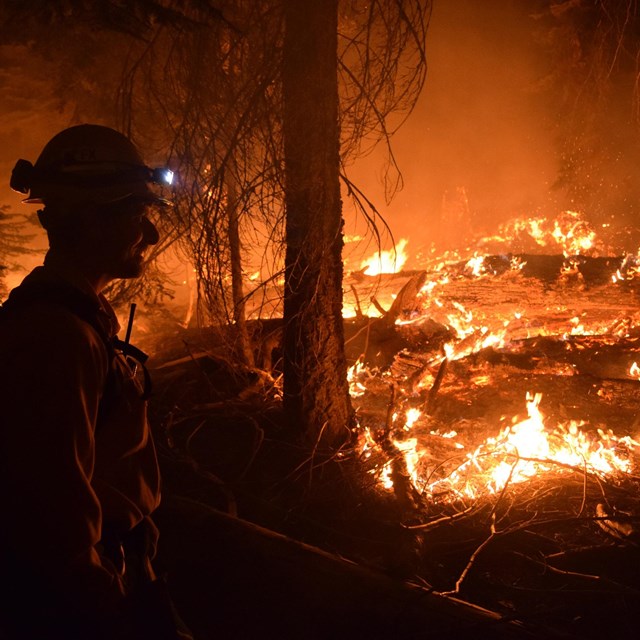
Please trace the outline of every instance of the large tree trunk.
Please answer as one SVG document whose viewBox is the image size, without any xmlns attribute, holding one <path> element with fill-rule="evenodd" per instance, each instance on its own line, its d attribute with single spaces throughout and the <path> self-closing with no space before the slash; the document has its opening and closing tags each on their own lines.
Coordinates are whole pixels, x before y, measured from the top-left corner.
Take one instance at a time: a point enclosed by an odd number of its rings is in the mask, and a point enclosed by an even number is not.
<svg viewBox="0 0 640 640">
<path fill-rule="evenodd" d="M 284 321 L 284 404 L 288 417 L 310 442 L 321 441 L 322 445 L 335 446 L 348 438 L 352 415 L 347 383 L 342 318 L 342 222 L 339 177 L 339 140 L 337 62 L 337 0 L 285 0 L 285 38 L 283 62 L 286 238 Z"/>
</svg>

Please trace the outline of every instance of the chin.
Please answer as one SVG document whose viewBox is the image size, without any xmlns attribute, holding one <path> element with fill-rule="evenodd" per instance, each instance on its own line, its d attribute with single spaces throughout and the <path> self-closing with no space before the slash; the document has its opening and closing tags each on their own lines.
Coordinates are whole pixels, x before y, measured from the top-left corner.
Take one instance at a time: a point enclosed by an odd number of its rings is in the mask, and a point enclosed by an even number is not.
<svg viewBox="0 0 640 640">
<path fill-rule="evenodd" d="M 129 260 L 131 261 L 123 262 L 115 272 L 115 278 L 130 279 L 140 277 L 144 271 L 144 263 L 140 260 Z"/>
</svg>

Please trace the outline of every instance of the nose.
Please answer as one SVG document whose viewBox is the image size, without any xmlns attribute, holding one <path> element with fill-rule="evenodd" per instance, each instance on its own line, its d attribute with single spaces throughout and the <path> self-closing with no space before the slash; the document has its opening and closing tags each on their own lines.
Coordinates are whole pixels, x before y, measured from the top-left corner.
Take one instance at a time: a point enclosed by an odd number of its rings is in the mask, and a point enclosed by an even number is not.
<svg viewBox="0 0 640 640">
<path fill-rule="evenodd" d="M 158 243 L 160 238 L 158 231 L 154 224 L 145 216 L 142 220 L 142 225 L 143 241 L 148 245 L 154 245 Z"/>
</svg>

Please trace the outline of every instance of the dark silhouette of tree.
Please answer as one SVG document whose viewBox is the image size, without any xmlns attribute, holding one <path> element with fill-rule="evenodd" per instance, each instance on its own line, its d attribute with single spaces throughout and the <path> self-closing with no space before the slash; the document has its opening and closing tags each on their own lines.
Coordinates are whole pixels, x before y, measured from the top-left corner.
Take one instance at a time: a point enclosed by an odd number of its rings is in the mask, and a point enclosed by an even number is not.
<svg viewBox="0 0 640 640">
<path fill-rule="evenodd" d="M 27 225 L 27 220 L 25 216 L 9 212 L 8 206 L 0 206 L 0 301 L 6 298 L 8 291 L 4 279 L 7 271 L 18 269 L 20 257 L 34 253 L 28 246 L 32 236 L 25 232 Z"/>
<path fill-rule="evenodd" d="M 282 309 L 281 279 L 285 269 L 285 403 L 300 430 L 316 438 L 322 429 L 333 438 L 350 423 L 341 327 L 341 287 L 339 183 L 326 188 L 339 196 L 327 220 L 320 211 L 314 211 L 321 234 L 298 237 L 296 223 L 290 224 L 290 210 L 302 217 L 302 208 L 292 200 L 285 215 L 284 204 L 297 182 L 309 179 L 294 172 L 283 185 L 284 150 L 283 131 L 294 111 L 287 111 L 283 97 L 285 42 L 283 4 L 271 1 L 228 4 L 227 21 L 219 30 L 197 29 L 175 31 L 163 26 L 133 65 L 124 87 L 126 126 L 137 137 L 153 135 L 145 125 L 153 113 L 167 123 L 159 131 L 173 136 L 144 146 L 170 146 L 178 172 L 189 189 L 178 192 L 174 216 L 181 246 L 194 262 L 206 320 L 233 322 L 241 329 L 246 302 L 254 316 Z M 427 2 L 366 2 L 341 3 L 333 28 L 323 36 L 336 44 L 331 64 L 339 81 L 339 123 L 343 133 L 335 147 L 338 165 L 321 148 L 304 150 L 306 163 L 315 168 L 317 185 L 330 174 L 339 180 L 340 171 L 351 195 L 360 196 L 357 188 L 348 181 L 346 170 L 350 159 L 382 139 L 385 143 L 413 106 L 425 76 L 424 40 L 429 12 Z M 380 221 L 373 206 L 363 198 L 359 198 L 363 213 L 370 219 L 375 232 Z M 324 103 L 306 101 L 301 120 L 311 122 Z M 309 269 L 293 267 L 305 259 L 321 271 L 314 278 L 300 278 Z M 327 338 L 336 343 L 328 349 L 325 364 L 318 355 Z M 307 388 L 309 406 L 304 410 L 294 409 Z M 258 286 L 250 284 L 245 273 L 260 270 Z M 298 321 L 314 304 L 315 318 Z M 326 417 L 333 409 L 338 416 L 327 429 Z M 302 248 L 309 250 L 309 256 L 292 257 Z M 300 365 L 306 349 L 311 354 L 306 365 Z M 322 268 L 316 258 L 332 256 Z M 300 326 L 307 322 L 313 326 L 306 335 Z M 390 194 L 399 184 L 397 176 L 390 185 Z M 319 382 L 327 387 L 327 396 L 316 387 Z M 312 409 L 311 398 L 324 412 Z M 240 329 L 238 342 L 247 345 Z M 297 97 L 289 105 L 301 103 Z"/>
<path fill-rule="evenodd" d="M 639 102 L 640 54 L 640 6 L 630 0 L 565 0 L 557 3 L 543 0 L 535 4 L 534 24 L 537 37 L 546 56 L 539 88 L 549 100 L 556 129 L 559 160 L 559 175 L 555 187 L 567 194 L 569 206 L 583 210 L 600 222 L 609 221 L 613 214 L 618 222 L 632 222 L 637 218 L 640 187 L 636 178 L 636 169 L 640 161 Z"/>
</svg>

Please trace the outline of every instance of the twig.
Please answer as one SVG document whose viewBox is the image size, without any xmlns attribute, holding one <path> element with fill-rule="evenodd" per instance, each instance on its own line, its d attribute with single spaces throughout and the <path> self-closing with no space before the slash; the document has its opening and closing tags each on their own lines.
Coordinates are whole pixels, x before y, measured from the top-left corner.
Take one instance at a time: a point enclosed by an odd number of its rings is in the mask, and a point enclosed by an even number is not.
<svg viewBox="0 0 640 640">
<path fill-rule="evenodd" d="M 515 461 L 512 465 L 507 479 L 491 511 L 489 518 L 494 522 L 496 511 L 506 492 L 508 487 L 510 486 L 511 480 L 516 467 L 520 463 L 519 455 Z"/>
<path fill-rule="evenodd" d="M 434 528 L 444 523 L 450 523 L 464 517 L 477 508 L 473 505 L 460 512 L 449 516 L 445 516 L 429 522 L 415 525 L 407 525 L 401 524 L 402 527 L 409 530 L 419 530 L 426 531 L 432 528 Z"/>
<path fill-rule="evenodd" d="M 557 574 L 596 582 L 603 585 L 613 587 L 623 593 L 640 597 L 640 590 L 632 588 L 605 577 L 597 575 L 589 574 L 561 569 L 545 562 L 541 562 L 520 552 L 514 551 L 514 555 L 521 557 L 535 564 L 543 567 L 550 572 Z"/>
<path fill-rule="evenodd" d="M 313 472 L 315 468 L 313 463 L 319 446 L 322 440 L 323 435 L 326 428 L 328 424 L 328 421 L 325 421 L 322 426 L 316 439 L 309 457 L 309 462 L 311 463 L 309 466 L 309 485 L 311 485 L 313 477 Z"/>
<path fill-rule="evenodd" d="M 355 304 L 356 318 L 360 320 L 361 320 L 365 317 L 364 316 L 362 312 L 361 306 L 357 290 L 353 284 L 352 283 L 351 288 L 352 292 L 354 296 L 356 305 Z"/>
<path fill-rule="evenodd" d="M 227 501 L 227 513 L 235 517 L 238 513 L 237 502 L 234 495 L 226 483 L 214 474 L 203 468 L 196 459 L 189 453 L 189 447 L 192 439 L 206 423 L 206 419 L 201 421 L 189 436 L 185 444 L 185 453 L 184 457 L 186 461 L 192 468 L 196 474 L 207 479 L 217 486 L 223 493 Z"/>
<path fill-rule="evenodd" d="M 371 302 L 374 306 L 381 314 L 383 317 L 387 315 L 388 312 L 382 306 L 375 297 L 371 297 Z"/>
<path fill-rule="evenodd" d="M 255 419 L 248 417 L 254 427 L 254 433 L 257 435 L 254 439 L 254 445 L 250 456 L 244 468 L 239 475 L 238 479 L 243 479 L 251 467 L 264 441 L 264 430 L 259 425 Z"/>
<path fill-rule="evenodd" d="M 583 479 L 583 493 L 581 505 L 577 515 L 580 516 L 583 512 L 586 504 L 587 494 L 587 482 L 588 478 L 587 465 L 587 460 L 583 457 L 584 468 Z"/>
<path fill-rule="evenodd" d="M 456 582 L 454 591 L 440 592 L 440 595 L 455 595 L 459 594 L 461 585 L 471 569 L 480 553 L 487 547 L 492 540 L 502 534 L 496 533 L 495 526 L 495 515 L 491 526 L 491 532 L 488 538 L 478 547 L 476 549 L 471 556 L 467 564 Z"/>
<path fill-rule="evenodd" d="M 284 482 L 292 478 L 308 464 L 310 465 L 309 476 L 309 481 L 311 482 L 313 471 L 331 462 L 340 456 L 344 454 L 345 444 L 332 451 L 330 455 L 317 464 L 314 464 L 314 460 L 316 456 L 318 446 L 327 423 L 325 421 L 310 455 L 301 462 L 291 471 L 284 476 L 280 482 Z M 306 447 L 302 447 L 301 450 L 306 451 Z"/>
</svg>

